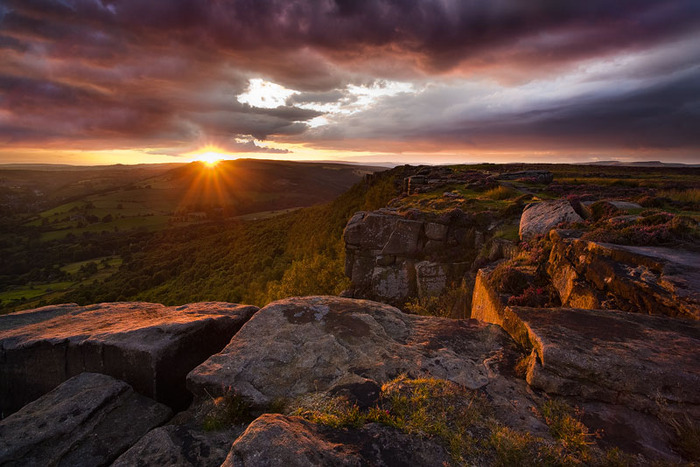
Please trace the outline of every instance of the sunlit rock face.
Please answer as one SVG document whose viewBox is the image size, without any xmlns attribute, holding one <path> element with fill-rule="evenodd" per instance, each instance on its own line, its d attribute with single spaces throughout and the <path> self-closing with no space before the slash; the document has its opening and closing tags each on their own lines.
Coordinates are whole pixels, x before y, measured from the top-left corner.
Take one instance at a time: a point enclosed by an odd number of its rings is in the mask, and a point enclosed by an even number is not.
<svg viewBox="0 0 700 467">
<path fill-rule="evenodd" d="M 553 243 L 548 265 L 548 271 L 564 305 L 582 308 L 604 308 L 700 320 L 700 253 L 676 250 L 660 247 L 643 247 L 616 245 L 592 242 L 576 238 L 575 232 L 565 231 L 553 231 L 550 236 Z"/>
<path fill-rule="evenodd" d="M 185 387 L 185 375 L 194 367 L 224 347 L 243 324 L 256 312 L 258 307 L 214 302 L 168 307 L 159 304 L 136 302 L 107 303 L 83 307 L 71 304 L 47 307 L 0 316 L 0 408 L 4 417 L 54 388 L 72 376 L 88 371 L 111 375 L 130 383 L 136 391 L 176 408 L 185 406 L 191 398 Z"/>
<path fill-rule="evenodd" d="M 83 373 L 66 381 L 50 392 L 0 422 L 0 465 L 55 465 L 88 466 L 109 465 L 113 460 L 150 430 L 166 422 L 173 415 L 169 408 L 135 392 L 128 384 L 105 375 L 92 373 Z"/>
</svg>

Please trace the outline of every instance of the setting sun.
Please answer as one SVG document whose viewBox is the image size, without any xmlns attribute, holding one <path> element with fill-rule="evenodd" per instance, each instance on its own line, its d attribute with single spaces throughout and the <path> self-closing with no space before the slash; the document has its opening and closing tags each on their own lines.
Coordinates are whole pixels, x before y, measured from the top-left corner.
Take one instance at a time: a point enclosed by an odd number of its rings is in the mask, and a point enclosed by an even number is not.
<svg viewBox="0 0 700 467">
<path fill-rule="evenodd" d="M 222 158 L 222 154 L 215 152 L 206 152 L 201 154 L 197 156 L 197 160 L 198 160 L 206 164 L 207 166 L 212 167 L 216 166 L 220 162 Z"/>
</svg>

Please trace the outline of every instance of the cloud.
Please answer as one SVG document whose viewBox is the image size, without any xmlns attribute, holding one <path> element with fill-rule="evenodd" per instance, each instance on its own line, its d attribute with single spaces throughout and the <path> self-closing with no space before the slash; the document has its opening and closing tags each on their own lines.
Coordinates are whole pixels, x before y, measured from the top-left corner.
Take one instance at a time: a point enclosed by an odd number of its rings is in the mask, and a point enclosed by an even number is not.
<svg viewBox="0 0 700 467">
<path fill-rule="evenodd" d="M 229 141 L 244 137 L 354 150 L 373 145 L 399 150 L 419 144 L 434 148 L 447 144 L 455 148 L 535 146 L 548 147 L 604 146 L 628 148 L 697 147 L 697 76 L 700 5 L 696 0 L 594 0 L 574 2 L 503 0 L 482 3 L 457 0 L 62 0 L 5 0 L 0 7 L 0 143 L 15 146 L 97 147 L 102 148 L 185 147 L 209 139 Z M 274 108 L 262 108 L 238 102 L 253 78 L 268 81 L 294 91 Z M 384 83 L 395 83 L 395 90 L 381 94 L 379 86 Z"/>
</svg>

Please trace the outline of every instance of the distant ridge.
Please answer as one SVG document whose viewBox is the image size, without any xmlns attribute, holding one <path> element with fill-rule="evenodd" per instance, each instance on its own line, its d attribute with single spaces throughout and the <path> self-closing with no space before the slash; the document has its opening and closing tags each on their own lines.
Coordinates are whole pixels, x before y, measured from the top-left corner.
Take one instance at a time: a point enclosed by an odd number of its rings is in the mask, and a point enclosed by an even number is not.
<svg viewBox="0 0 700 467">
<path fill-rule="evenodd" d="M 617 166 L 649 167 L 689 167 L 696 168 L 700 167 L 700 164 L 669 163 L 658 161 L 647 161 L 629 162 L 625 162 L 613 160 L 609 161 L 602 161 L 592 162 L 581 164 L 584 165 Z"/>
</svg>

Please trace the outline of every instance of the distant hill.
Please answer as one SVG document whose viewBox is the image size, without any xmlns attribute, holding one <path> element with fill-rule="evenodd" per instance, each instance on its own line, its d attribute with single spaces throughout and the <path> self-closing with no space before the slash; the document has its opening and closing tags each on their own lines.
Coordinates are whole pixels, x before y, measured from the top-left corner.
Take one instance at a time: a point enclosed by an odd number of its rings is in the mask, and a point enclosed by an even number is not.
<svg viewBox="0 0 700 467">
<path fill-rule="evenodd" d="M 623 162 L 623 161 L 612 160 L 610 161 L 600 161 L 587 163 L 582 165 L 591 165 L 614 166 L 650 167 L 659 168 L 666 167 L 691 167 L 695 168 L 700 167 L 700 164 L 693 164 L 675 163 L 656 161 Z"/>
<path fill-rule="evenodd" d="M 0 211 L 7 216 L 24 216 L 23 226 L 40 227 L 42 240 L 62 237 L 70 233 L 77 235 L 105 230 L 140 228 L 156 230 L 174 222 L 190 222 L 302 207 L 330 201 L 342 193 L 368 173 L 378 171 L 377 167 L 329 163 L 316 163 L 242 159 L 221 162 L 214 167 L 198 162 L 183 164 L 119 165 L 98 167 L 52 166 L 14 166 L 10 169 L 0 169 Z"/>
</svg>

